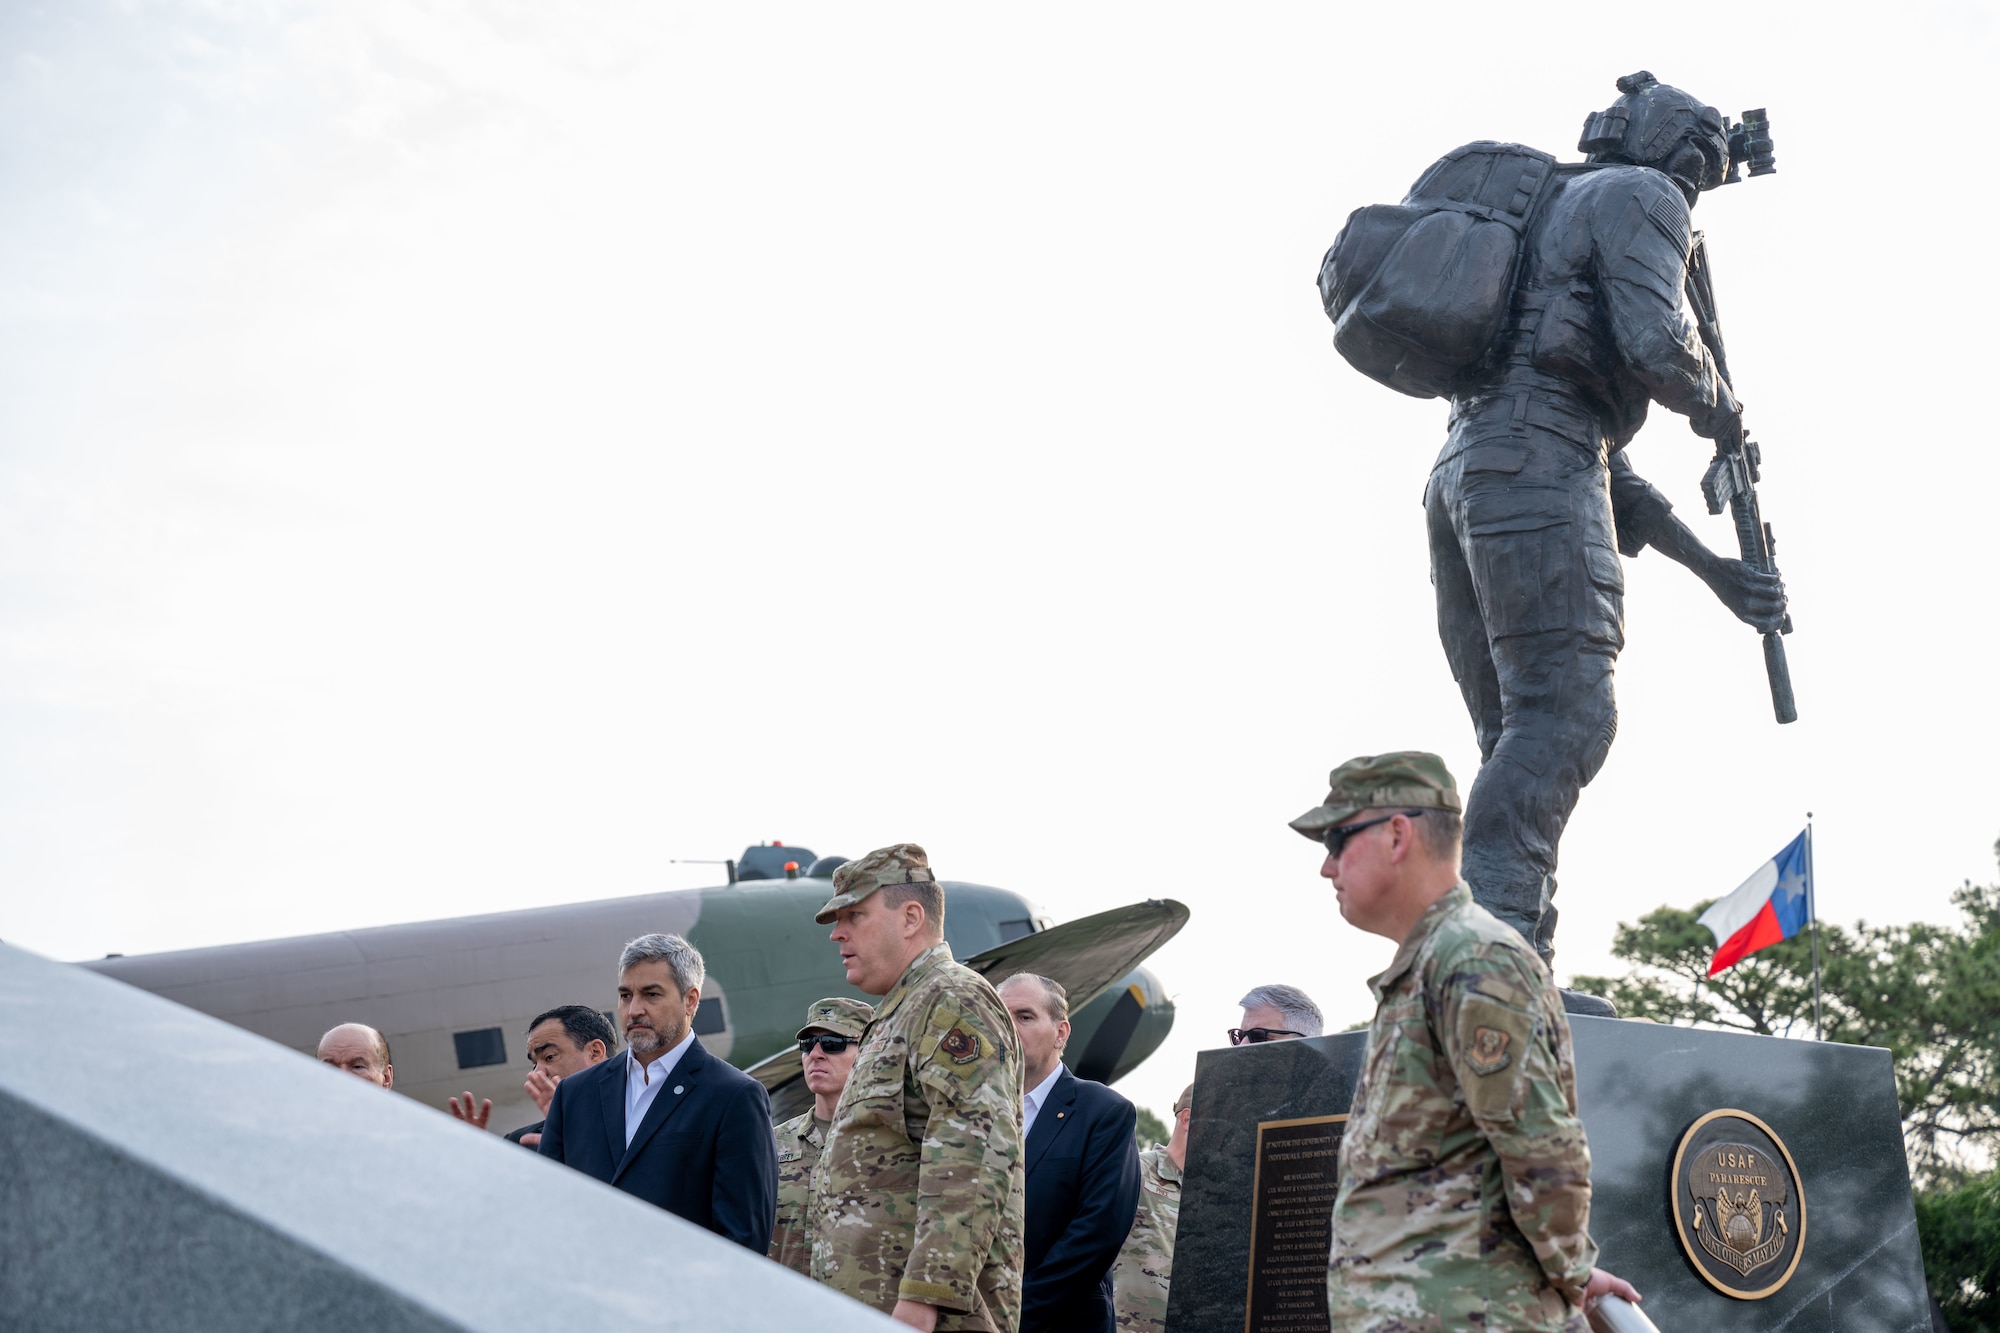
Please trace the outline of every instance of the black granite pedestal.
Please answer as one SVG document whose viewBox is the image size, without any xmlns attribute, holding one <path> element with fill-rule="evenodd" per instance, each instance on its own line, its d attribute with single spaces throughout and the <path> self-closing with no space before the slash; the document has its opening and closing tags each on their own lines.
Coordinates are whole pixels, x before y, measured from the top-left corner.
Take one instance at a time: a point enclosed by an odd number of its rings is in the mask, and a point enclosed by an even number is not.
<svg viewBox="0 0 2000 1333">
<path fill-rule="evenodd" d="M 1592 1227 L 1604 1267 L 1632 1281 L 1661 1330 L 1787 1330 L 1791 1333 L 1926 1333 L 1931 1328 L 1889 1053 L 1885 1050 L 1573 1016 L 1579 1105 L 1593 1155 Z M 1360 1068 L 1366 1033 L 1203 1052 L 1199 1055 L 1167 1333 L 1310 1333 L 1328 1328 L 1324 1302 L 1325 1221 L 1336 1179 L 1331 1160 Z"/>
</svg>

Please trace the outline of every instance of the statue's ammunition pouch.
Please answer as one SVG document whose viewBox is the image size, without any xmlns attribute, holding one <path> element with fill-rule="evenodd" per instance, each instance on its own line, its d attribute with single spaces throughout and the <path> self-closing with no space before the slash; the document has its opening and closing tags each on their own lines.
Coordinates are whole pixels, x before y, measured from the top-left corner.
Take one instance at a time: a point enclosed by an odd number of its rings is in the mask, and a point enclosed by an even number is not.
<svg viewBox="0 0 2000 1333">
<path fill-rule="evenodd" d="M 1608 395 L 1611 375 L 1605 360 L 1610 339 L 1607 332 L 1597 327 L 1599 316 L 1594 290 L 1586 283 L 1576 282 L 1554 290 L 1523 289 L 1517 293 L 1509 327 L 1508 350 L 1534 368 L 1565 380 L 1587 393 L 1599 396 Z"/>
</svg>

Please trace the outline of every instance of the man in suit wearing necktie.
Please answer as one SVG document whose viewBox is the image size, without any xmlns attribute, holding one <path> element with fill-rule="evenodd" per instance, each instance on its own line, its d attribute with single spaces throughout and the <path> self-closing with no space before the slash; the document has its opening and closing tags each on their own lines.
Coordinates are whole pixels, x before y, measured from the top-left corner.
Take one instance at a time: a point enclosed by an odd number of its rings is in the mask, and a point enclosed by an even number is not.
<svg viewBox="0 0 2000 1333">
<path fill-rule="evenodd" d="M 648 934 L 626 944 L 619 961 L 618 1012 L 627 1044 L 626 1053 L 563 1079 L 557 1086 L 542 1132 L 539 1151 L 761 1254 L 768 1250 L 776 1209 L 777 1169 L 767 1093 L 760 1083 L 711 1055 L 691 1030 L 706 972 L 700 953 L 679 935 Z"/>
<path fill-rule="evenodd" d="M 1026 1203 L 1021 1333 L 1113 1333 L 1114 1309 L 1110 1272 L 1132 1227 L 1140 1193 L 1140 1166 L 1134 1133 L 1136 1113 L 1131 1103 L 1104 1085 L 1074 1077 L 1060 1060 L 1070 1029 L 1065 989 L 1051 979 L 1023 972 L 1003 981 L 998 993 L 1015 1024 L 1023 1054 Z"/>
</svg>

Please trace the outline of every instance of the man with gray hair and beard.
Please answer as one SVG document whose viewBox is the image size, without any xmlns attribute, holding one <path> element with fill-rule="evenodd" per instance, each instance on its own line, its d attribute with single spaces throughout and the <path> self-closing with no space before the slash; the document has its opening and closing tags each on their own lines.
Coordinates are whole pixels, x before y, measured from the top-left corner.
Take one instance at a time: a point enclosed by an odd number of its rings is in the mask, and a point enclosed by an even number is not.
<svg viewBox="0 0 2000 1333">
<path fill-rule="evenodd" d="M 1272 984 L 1256 987 L 1239 1001 L 1244 1011 L 1240 1026 L 1229 1031 L 1231 1045 L 1255 1044 L 1268 1041 L 1320 1037 L 1323 1033 L 1323 1019 L 1320 1009 L 1302 990 L 1289 985 Z"/>
<path fill-rule="evenodd" d="M 605 1060 L 559 1082 L 548 1111 L 538 1151 L 762 1254 L 768 1251 L 776 1209 L 777 1167 L 768 1096 L 761 1084 L 708 1053 L 691 1029 L 706 971 L 700 952 L 678 935 L 648 934 L 626 944 L 618 961 L 618 1015 L 628 1048 L 624 1058 Z"/>
</svg>

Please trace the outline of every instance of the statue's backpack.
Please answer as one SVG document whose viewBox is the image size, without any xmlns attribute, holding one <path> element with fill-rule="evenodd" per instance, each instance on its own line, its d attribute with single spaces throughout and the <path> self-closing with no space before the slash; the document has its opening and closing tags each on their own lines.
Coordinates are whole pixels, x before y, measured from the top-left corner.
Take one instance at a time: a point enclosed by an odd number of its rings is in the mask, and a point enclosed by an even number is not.
<svg viewBox="0 0 2000 1333">
<path fill-rule="evenodd" d="M 1448 396 L 1479 368 L 1507 316 L 1523 250 L 1523 237 L 1549 184 L 1562 171 L 1553 156 L 1519 144 L 1478 141 L 1452 151 L 1424 172 L 1399 205 L 1370 205 L 1353 212 L 1325 258 L 1318 278 L 1324 306 L 1335 325 L 1335 347 L 1354 368 L 1397 391 L 1423 398 Z"/>
</svg>

